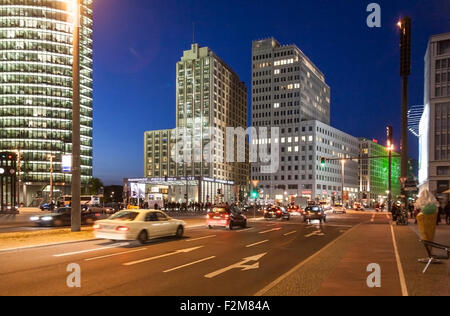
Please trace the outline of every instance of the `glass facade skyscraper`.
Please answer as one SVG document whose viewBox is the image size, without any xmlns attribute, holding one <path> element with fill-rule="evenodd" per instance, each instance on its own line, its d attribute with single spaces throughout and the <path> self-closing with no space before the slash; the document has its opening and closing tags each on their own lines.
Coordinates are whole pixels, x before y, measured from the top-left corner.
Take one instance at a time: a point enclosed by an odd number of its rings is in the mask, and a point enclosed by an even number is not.
<svg viewBox="0 0 450 316">
<path fill-rule="evenodd" d="M 25 186 L 23 192 L 27 199 L 20 199 L 28 204 L 45 191 L 50 179 L 50 166 L 49 155 L 54 156 L 53 165 L 54 170 L 53 179 L 57 186 L 63 187 L 65 183 L 70 183 L 70 175 L 63 174 L 61 168 L 61 156 L 72 152 L 72 35 L 73 29 L 72 0 L 0 0 L 0 151 L 21 150 L 21 179 Z M 92 176 L 93 81 L 93 14 L 92 10 L 93 0 L 81 0 L 80 58 L 81 62 L 81 135 L 82 181 L 86 184 Z"/>
</svg>

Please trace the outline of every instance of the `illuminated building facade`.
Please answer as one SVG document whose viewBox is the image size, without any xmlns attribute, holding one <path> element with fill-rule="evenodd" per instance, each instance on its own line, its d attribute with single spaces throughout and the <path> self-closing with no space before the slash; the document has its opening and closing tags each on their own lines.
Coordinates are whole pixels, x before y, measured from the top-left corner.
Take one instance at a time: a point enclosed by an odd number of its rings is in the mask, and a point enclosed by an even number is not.
<svg viewBox="0 0 450 316">
<path fill-rule="evenodd" d="M 425 72 L 424 111 L 420 122 L 419 135 L 419 179 L 420 191 L 427 189 L 439 198 L 443 202 L 448 198 L 448 194 L 443 193 L 450 189 L 450 33 L 435 35 L 430 38 L 425 58 Z"/>
<path fill-rule="evenodd" d="M 61 168 L 61 155 L 72 153 L 72 57 L 73 7 L 70 0 L 0 0 L 0 151 L 9 151 L 20 150 L 21 158 L 21 179 L 23 186 L 21 202 L 30 205 L 36 202 L 40 196 L 46 198 L 50 176 L 50 166 L 49 155 L 54 156 L 53 164 L 54 172 L 55 194 L 63 191 L 66 183 L 70 183 L 70 175 L 63 174 Z M 92 37 L 93 21 L 92 10 L 93 0 L 82 0 L 81 13 L 81 42 L 80 46 L 81 62 L 81 143 L 82 182 L 86 184 L 92 176 L 93 81 L 93 41 Z"/>
</svg>

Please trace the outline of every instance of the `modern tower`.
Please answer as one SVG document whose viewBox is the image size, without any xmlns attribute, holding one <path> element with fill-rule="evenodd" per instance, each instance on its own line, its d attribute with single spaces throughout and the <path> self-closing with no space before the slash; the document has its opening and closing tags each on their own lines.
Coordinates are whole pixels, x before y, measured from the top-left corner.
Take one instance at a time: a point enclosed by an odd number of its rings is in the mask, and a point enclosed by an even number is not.
<svg viewBox="0 0 450 316">
<path fill-rule="evenodd" d="M 446 200 L 448 196 L 445 192 L 450 189 L 450 33 L 435 35 L 430 38 L 425 58 L 425 74 L 424 111 L 420 122 L 419 135 L 419 145 L 420 149 L 419 166 L 419 179 L 420 191 L 427 189 L 442 200 Z"/>
<path fill-rule="evenodd" d="M 21 180 L 23 184 L 20 201 L 28 205 L 36 202 L 38 198 L 48 196 L 51 164 L 49 157 L 53 157 L 53 182 L 55 186 L 55 193 L 71 192 L 64 184 L 70 184 L 70 175 L 62 172 L 62 155 L 72 153 L 72 34 L 73 24 L 70 0 L 0 0 L 0 151 L 19 151 L 21 158 Z M 93 14 L 92 10 L 93 0 L 82 0 L 81 13 L 81 37 L 80 41 L 81 77 L 81 146 L 82 182 L 87 183 L 92 176 L 93 85 Z"/>
</svg>

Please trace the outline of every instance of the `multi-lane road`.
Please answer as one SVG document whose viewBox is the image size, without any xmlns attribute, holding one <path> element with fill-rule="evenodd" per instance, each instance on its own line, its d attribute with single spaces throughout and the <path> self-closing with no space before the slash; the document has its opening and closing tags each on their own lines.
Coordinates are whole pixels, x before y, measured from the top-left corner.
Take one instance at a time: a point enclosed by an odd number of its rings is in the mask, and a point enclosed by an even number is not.
<svg viewBox="0 0 450 316">
<path fill-rule="evenodd" d="M 259 220 L 249 223 L 249 228 L 230 231 L 223 229 L 210 230 L 203 226 L 187 229 L 183 239 L 167 238 L 153 241 L 143 246 L 135 242 L 115 244 L 105 240 L 95 240 L 69 244 L 0 252 L 0 295 L 137 295 L 212 296 L 246 296 L 253 295 L 359 223 L 371 221 L 370 214 L 349 214 L 345 215 L 330 215 L 326 224 L 305 224 L 298 218 L 288 222 Z M 81 288 L 71 288 L 67 286 L 67 280 L 70 274 L 67 269 L 70 264 L 77 264 L 81 269 Z"/>
</svg>

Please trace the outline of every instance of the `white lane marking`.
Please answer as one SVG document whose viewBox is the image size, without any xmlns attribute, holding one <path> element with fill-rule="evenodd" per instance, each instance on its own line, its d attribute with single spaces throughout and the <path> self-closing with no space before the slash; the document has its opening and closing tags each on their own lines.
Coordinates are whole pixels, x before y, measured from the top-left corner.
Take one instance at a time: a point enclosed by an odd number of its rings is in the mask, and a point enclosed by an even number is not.
<svg viewBox="0 0 450 316">
<path fill-rule="evenodd" d="M 293 234 L 297 233 L 297 231 L 292 231 L 283 235 L 285 236 L 289 236 Z"/>
<path fill-rule="evenodd" d="M 246 248 L 248 248 L 253 247 L 258 245 L 263 244 L 269 241 L 270 240 L 263 240 L 265 241 L 261 241 L 250 245 L 247 245 Z"/>
<path fill-rule="evenodd" d="M 125 266 L 130 266 L 142 263 L 147 262 L 158 259 L 174 255 L 182 253 L 188 253 L 199 249 L 205 247 L 203 246 L 198 246 L 200 247 L 191 248 L 180 250 L 165 254 L 157 256 L 144 259 L 130 262 L 123 264 Z"/>
<path fill-rule="evenodd" d="M 205 275 L 205 278 L 209 278 L 210 279 L 229 271 L 235 269 L 243 269 L 240 271 L 245 271 L 254 270 L 259 268 L 259 262 L 254 263 L 256 264 L 251 265 L 247 265 L 247 263 L 254 261 L 258 261 L 268 253 L 264 253 L 262 254 L 261 254 L 250 257 L 244 259 L 240 262 L 224 268 L 216 271 L 209 274 Z"/>
<path fill-rule="evenodd" d="M 174 271 L 187 267 L 200 263 L 211 260 L 215 258 L 216 258 L 216 256 L 212 256 L 207 258 L 206 258 L 193 262 L 183 265 L 170 269 L 163 271 L 163 273 L 173 272 Z"/>
<path fill-rule="evenodd" d="M 206 236 L 192 239 L 187 239 L 186 242 L 191 242 L 201 240 L 212 238 L 217 237 L 217 235 L 208 235 L 210 236 Z"/>
<path fill-rule="evenodd" d="M 236 231 L 237 232 L 243 232 L 255 229 L 253 226 L 252 228 L 248 228 Z"/>
<path fill-rule="evenodd" d="M 54 257 L 63 257 L 70 256 L 87 253 L 93 252 L 106 250 L 121 247 L 128 246 L 131 244 L 127 242 L 125 243 L 118 243 L 111 246 L 109 246 L 98 248 L 86 250 L 79 251 L 66 253 L 54 255 Z"/>
<path fill-rule="evenodd" d="M 346 236 L 356 228 L 360 226 L 362 224 L 358 224 L 336 239 L 331 242 L 314 254 L 294 267 L 290 270 L 268 285 L 256 293 L 254 296 L 262 296 L 292 274 L 297 271 L 315 258 L 317 257 L 326 251 L 330 248 L 340 240 L 344 238 Z"/>
<path fill-rule="evenodd" d="M 316 231 L 315 231 L 312 233 L 305 235 L 306 238 L 309 238 L 313 236 L 325 236 L 325 234 L 320 230 Z"/>
<path fill-rule="evenodd" d="M 138 249 L 132 250 L 118 253 L 101 256 L 85 259 L 85 261 L 91 261 L 103 259 L 126 254 L 138 252 L 143 251 L 148 249 L 146 248 L 140 248 Z"/>
<path fill-rule="evenodd" d="M 259 232 L 259 234 L 266 234 L 267 233 L 281 230 L 283 228 L 275 228 L 270 230 Z"/>
<path fill-rule="evenodd" d="M 377 215 L 373 214 L 371 219 L 370 222 L 373 223 L 375 219 L 375 216 Z"/>
<path fill-rule="evenodd" d="M 406 284 L 406 280 L 403 269 L 399 253 L 395 236 L 394 229 L 392 225 L 390 225 L 392 236 L 393 243 L 396 260 L 399 274 L 400 282 L 401 287 L 403 296 L 409 296 L 408 289 Z"/>
</svg>

